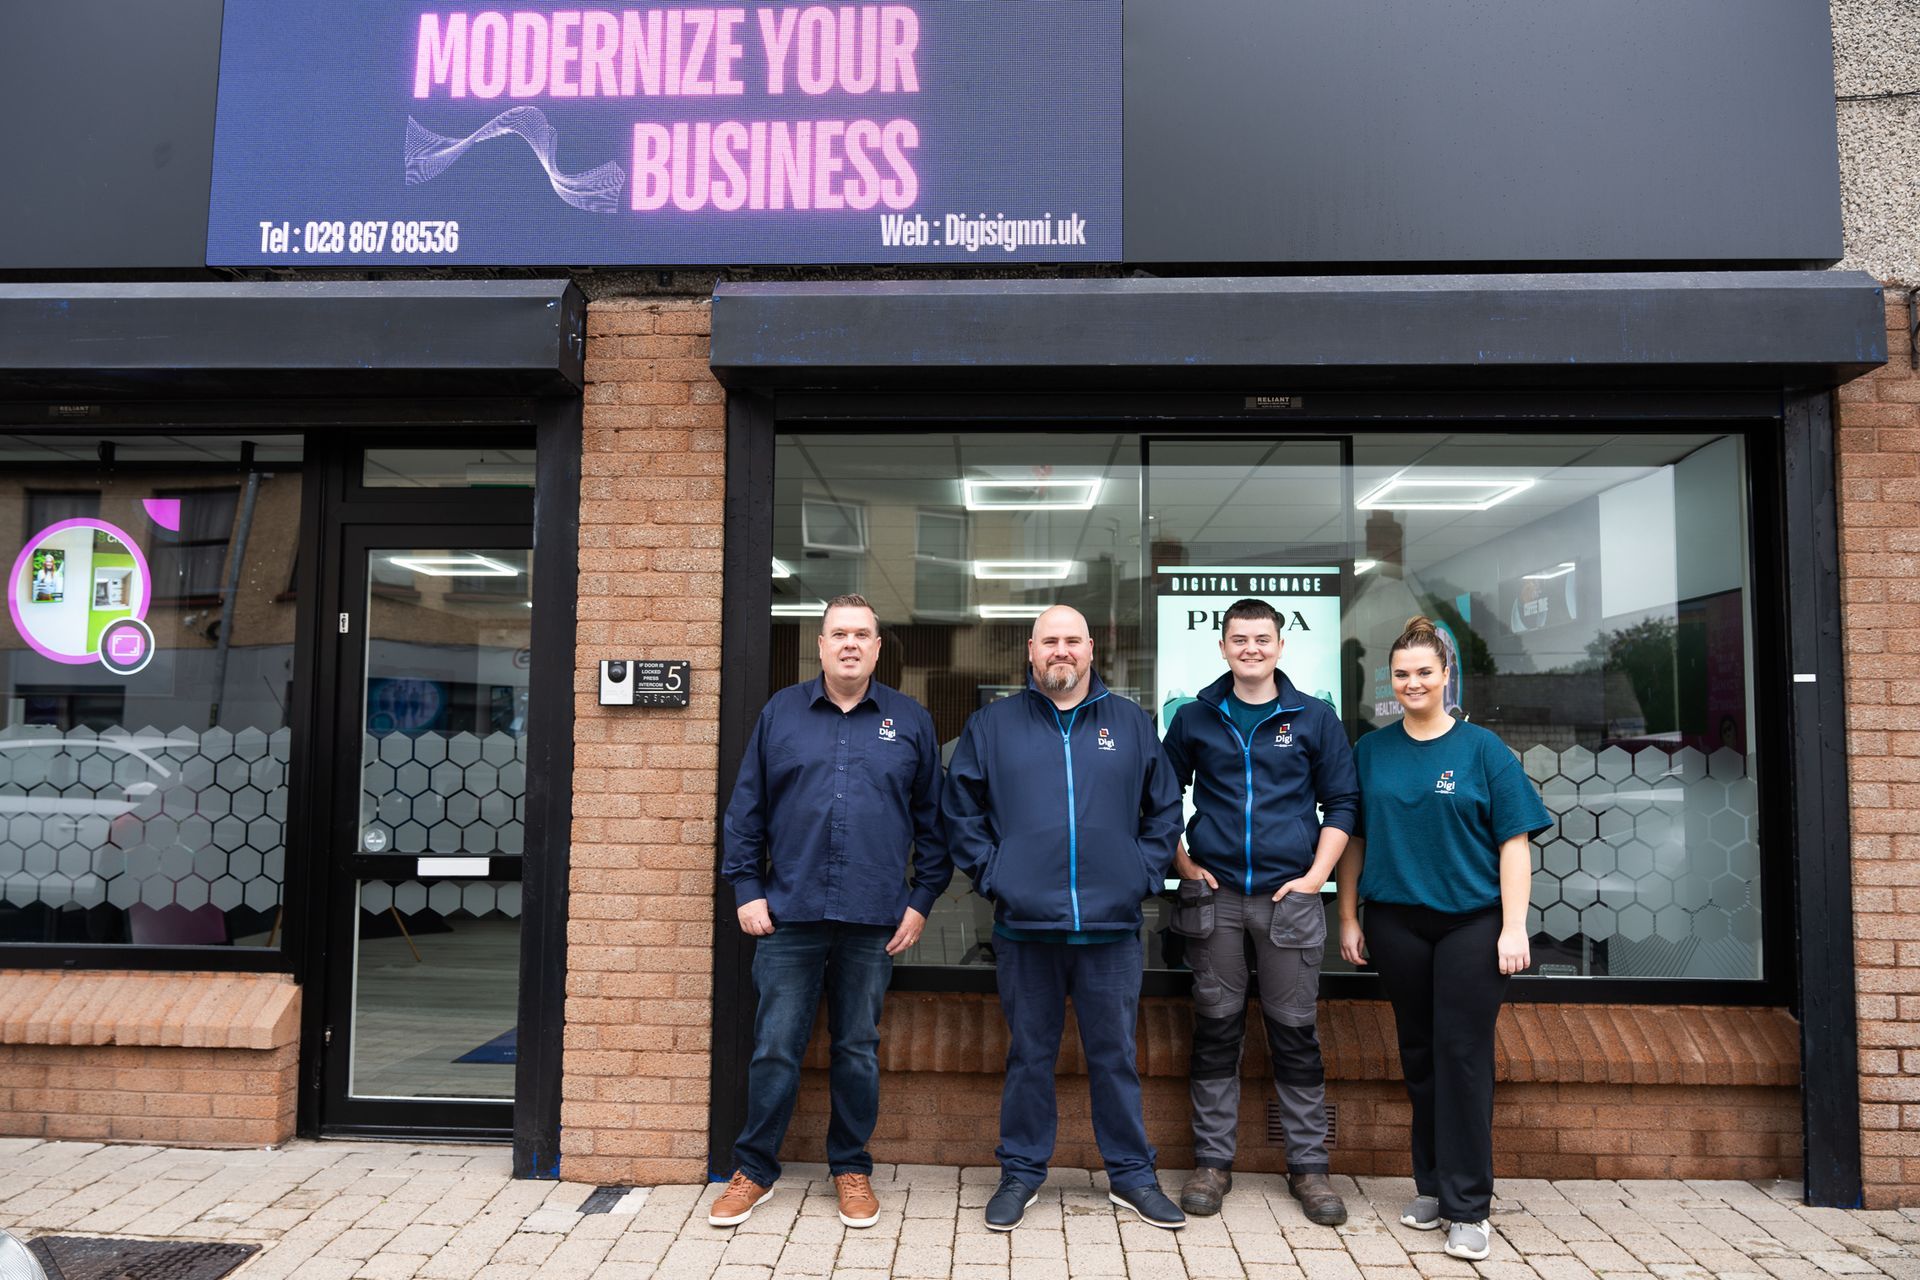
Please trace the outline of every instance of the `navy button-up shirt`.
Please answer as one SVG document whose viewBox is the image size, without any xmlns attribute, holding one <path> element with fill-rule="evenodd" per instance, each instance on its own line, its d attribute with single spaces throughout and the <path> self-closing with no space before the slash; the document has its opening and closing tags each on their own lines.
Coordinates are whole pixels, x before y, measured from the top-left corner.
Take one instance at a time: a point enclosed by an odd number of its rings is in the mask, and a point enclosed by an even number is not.
<svg viewBox="0 0 1920 1280">
<path fill-rule="evenodd" d="M 757 720 L 723 824 L 723 876 L 734 888 L 737 905 L 766 897 L 774 924 L 828 921 L 896 926 L 909 906 L 926 916 L 951 879 L 952 868 L 937 815 L 941 776 L 939 744 L 930 714 L 911 698 L 875 680 L 852 711 L 843 712 L 826 694 L 823 675 L 775 693 Z"/>
</svg>

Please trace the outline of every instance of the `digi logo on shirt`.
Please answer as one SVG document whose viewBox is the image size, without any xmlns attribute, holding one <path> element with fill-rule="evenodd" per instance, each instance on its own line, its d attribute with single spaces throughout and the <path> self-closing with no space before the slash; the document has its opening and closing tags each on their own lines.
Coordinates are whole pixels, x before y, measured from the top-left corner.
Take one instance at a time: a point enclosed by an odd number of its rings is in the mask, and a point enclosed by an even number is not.
<svg viewBox="0 0 1920 1280">
<path fill-rule="evenodd" d="M 1455 791 L 1454 771 L 1449 770 L 1442 773 L 1436 783 L 1435 789 L 1436 793 L 1451 794 Z"/>
<path fill-rule="evenodd" d="M 1278 728 L 1275 739 L 1275 744 L 1280 747 L 1289 747 L 1294 743 L 1290 723 L 1283 723 Z"/>
<path fill-rule="evenodd" d="M 1103 751 L 1113 751 L 1117 749 L 1115 741 L 1109 735 L 1108 728 L 1102 727 L 1098 731 L 1097 748 Z"/>
<path fill-rule="evenodd" d="M 883 718 L 878 730 L 878 737 L 882 740 L 893 741 L 897 739 L 897 732 L 892 718 Z"/>
</svg>

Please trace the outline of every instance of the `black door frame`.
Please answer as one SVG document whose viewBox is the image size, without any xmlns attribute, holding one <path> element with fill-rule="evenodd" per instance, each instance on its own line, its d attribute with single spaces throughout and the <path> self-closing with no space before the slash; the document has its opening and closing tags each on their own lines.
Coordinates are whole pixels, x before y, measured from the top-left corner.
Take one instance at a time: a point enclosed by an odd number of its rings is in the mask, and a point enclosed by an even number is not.
<svg viewBox="0 0 1920 1280">
<path fill-rule="evenodd" d="M 274 404 L 270 413 L 277 427 L 308 430 L 308 473 L 302 520 L 301 594 L 308 610 L 300 648 L 307 665 L 297 670 L 304 722 L 331 736 L 335 708 L 317 673 L 338 670 L 340 641 L 336 620 L 343 607 L 338 564 L 340 525 L 378 521 L 392 508 L 350 481 L 349 468 L 366 444 L 430 446 L 500 437 L 536 444 L 535 487 L 529 502 L 535 565 L 525 853 L 521 859 L 522 917 L 517 1069 L 512 1124 L 514 1177 L 555 1179 L 559 1172 L 567 891 L 570 863 L 574 707 L 572 670 L 576 630 L 582 407 L 578 397 Z M 326 882 L 317 854 L 290 871 L 288 958 L 303 991 L 297 1124 L 302 1137 L 320 1135 L 327 922 Z M 300 776 L 309 829 L 320 831 L 337 772 L 331 743 L 296 744 L 308 763 Z M 472 493 L 406 490 L 424 521 L 453 515 Z M 482 491 L 483 519 L 499 520 L 502 490 Z M 220 416 L 260 421 L 263 408 L 219 406 Z M 428 1136 L 409 1126 L 404 1136 Z"/>
<path fill-rule="evenodd" d="M 469 522 L 453 515 L 472 509 L 468 503 L 436 501 L 413 504 L 417 490 L 395 490 L 398 501 L 368 502 L 369 507 L 389 506 L 395 518 L 334 524 L 342 607 L 337 616 L 348 620 L 336 649 L 335 666 L 321 673 L 333 696 L 330 734 L 316 740 L 316 748 L 330 752 L 334 788 L 319 798 L 314 829 L 325 834 L 312 852 L 316 899 L 326 903 L 321 968 L 307 990 L 322 1007 L 320 1132 L 324 1135 L 398 1136 L 504 1140 L 511 1135 L 513 1103 L 416 1099 L 396 1101 L 355 1098 L 345 1090 L 352 1045 L 351 1024 L 359 879 L 366 878 L 411 878 L 404 859 L 344 853 L 358 842 L 358 786 L 367 636 L 366 578 L 369 553 L 378 548 L 454 545 L 475 550 L 532 550 L 531 502 L 512 502 L 514 495 L 486 494 L 501 506 L 526 506 L 527 522 Z M 488 880 L 520 880 L 520 859 L 493 858 Z"/>
<path fill-rule="evenodd" d="M 1197 433 L 1290 435 L 1311 423 L 1321 430 L 1361 430 L 1395 420 L 1445 430 L 1471 421 L 1484 430 L 1577 430 L 1602 420 L 1650 430 L 1704 426 L 1747 432 L 1752 450 L 1755 597 L 1788 604 L 1786 634 L 1756 648 L 1759 713 L 1774 730 L 1773 777 L 1791 780 L 1792 797 L 1775 796 L 1763 815 L 1767 831 L 1784 835 L 1791 869 L 1790 911 L 1772 911 L 1764 926 L 1767 955 L 1786 959 L 1744 995 L 1751 1003 L 1790 1003 L 1801 1019 L 1803 1128 L 1807 1203 L 1848 1207 L 1861 1202 L 1857 1045 L 1851 960 L 1853 929 L 1849 867 L 1836 505 L 1830 391 L 1611 394 L 1576 388 L 1561 392 L 1326 395 L 1282 422 L 1238 397 L 1215 394 L 940 395 L 730 391 L 728 417 L 726 560 L 719 773 L 721 804 L 730 793 L 754 718 L 770 693 L 767 658 L 771 585 L 764 568 L 772 554 L 772 478 L 776 427 L 819 430 L 1100 428 L 1166 435 L 1173 419 Z M 710 1074 L 709 1169 L 717 1177 L 730 1172 L 732 1141 L 744 1120 L 744 1070 L 753 1050 L 750 1019 L 716 1021 Z M 751 943 L 735 926 L 730 887 L 715 877 L 715 1008 L 752 1008 Z M 1514 999 L 1620 999 L 1601 984 L 1516 984 Z M 1742 999 L 1719 983 L 1676 983 L 1662 989 L 1670 1001 Z M 1790 695 L 1765 688 L 1768 671 L 1795 673 Z M 941 990 L 936 974 L 895 986 Z M 1786 518 L 1767 526 L 1762 501 Z"/>
</svg>

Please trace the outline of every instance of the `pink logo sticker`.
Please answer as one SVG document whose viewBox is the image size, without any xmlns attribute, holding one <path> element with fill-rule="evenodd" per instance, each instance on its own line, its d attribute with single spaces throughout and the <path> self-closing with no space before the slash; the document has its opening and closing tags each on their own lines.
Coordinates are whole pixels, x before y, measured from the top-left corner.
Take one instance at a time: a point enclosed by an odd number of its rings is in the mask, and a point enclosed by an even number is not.
<svg viewBox="0 0 1920 1280">
<path fill-rule="evenodd" d="M 142 504 L 149 518 L 166 530 L 179 533 L 182 525 L 182 499 L 147 498 L 142 500 Z"/>
</svg>

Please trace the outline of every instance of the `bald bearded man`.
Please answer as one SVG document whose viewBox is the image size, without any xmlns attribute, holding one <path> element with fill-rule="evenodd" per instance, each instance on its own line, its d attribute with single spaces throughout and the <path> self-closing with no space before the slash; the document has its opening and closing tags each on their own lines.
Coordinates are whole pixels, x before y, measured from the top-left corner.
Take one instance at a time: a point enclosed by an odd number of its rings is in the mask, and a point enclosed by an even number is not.
<svg viewBox="0 0 1920 1280">
<path fill-rule="evenodd" d="M 1037 618 L 1027 647 L 1030 667 L 1025 692 L 986 706 L 970 716 L 952 759 L 941 802 L 950 854 L 994 908 L 998 992 L 1010 1035 L 997 1155 L 1004 1174 L 984 1213 L 988 1228 L 1006 1232 L 1017 1226 L 1045 1180 L 1057 1133 L 1055 1073 L 1068 997 L 1073 1002 L 1088 1069 L 1094 1130 L 1109 1178 L 1111 1201 L 1156 1227 L 1178 1229 L 1185 1215 L 1159 1188 L 1143 1118 L 1134 1039 L 1143 968 L 1141 901 L 1162 888 L 1182 827 L 1180 789 L 1149 717 L 1135 702 L 1108 691 L 1092 667 L 1094 645 L 1084 616 L 1068 606 L 1055 606 Z"/>
</svg>

